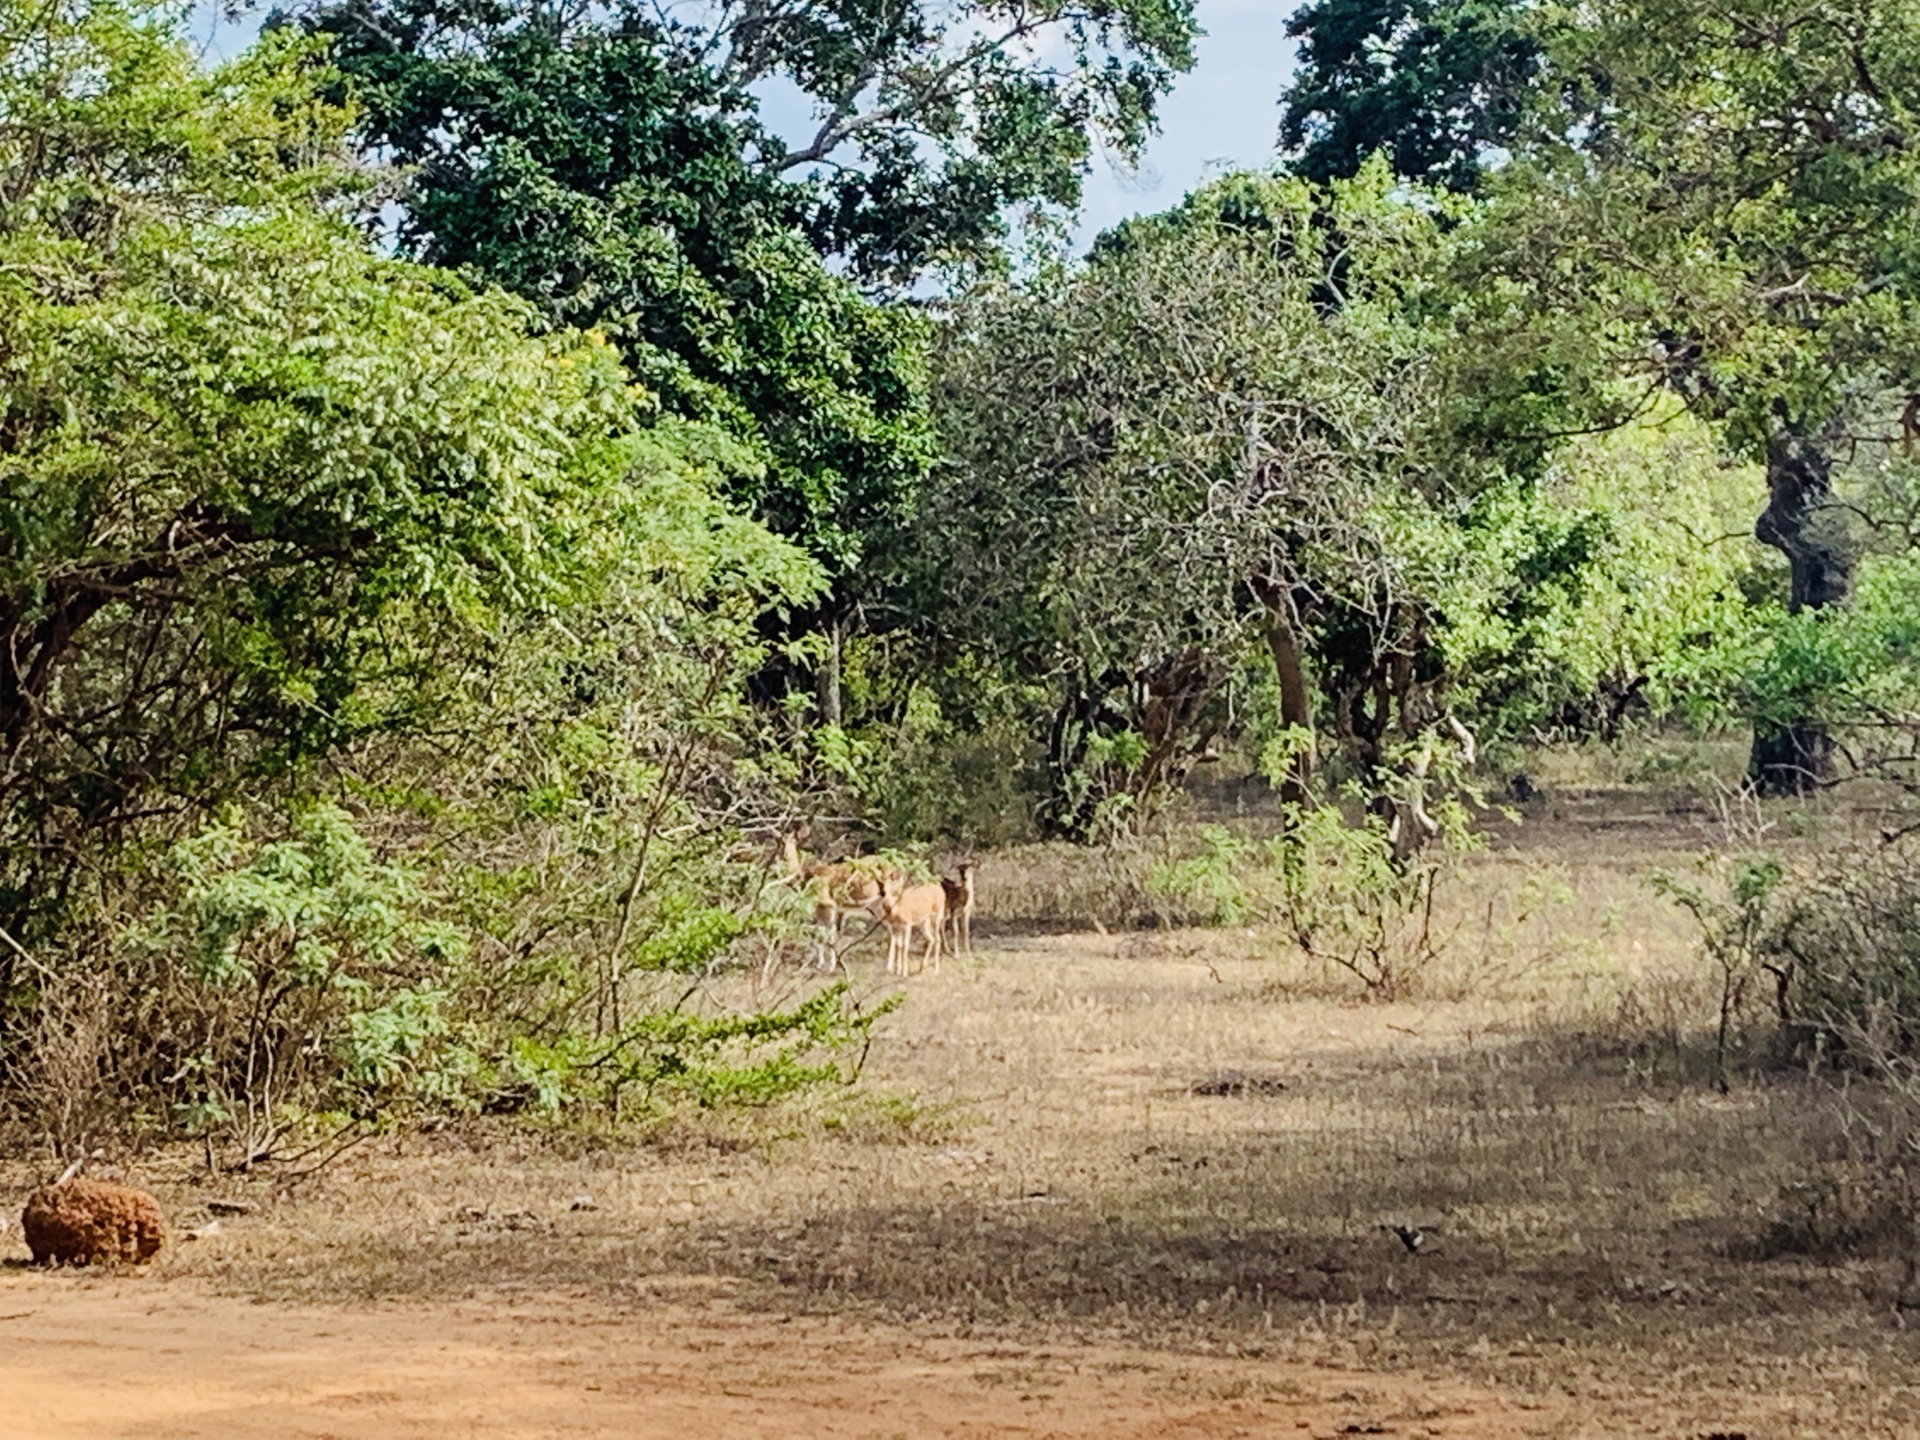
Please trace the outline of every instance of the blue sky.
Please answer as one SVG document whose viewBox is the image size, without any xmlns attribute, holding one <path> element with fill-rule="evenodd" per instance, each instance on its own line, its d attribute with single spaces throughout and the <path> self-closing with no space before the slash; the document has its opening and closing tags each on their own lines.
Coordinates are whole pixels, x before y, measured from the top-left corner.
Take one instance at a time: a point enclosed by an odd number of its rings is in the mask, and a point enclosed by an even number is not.
<svg viewBox="0 0 1920 1440">
<path fill-rule="evenodd" d="M 1293 44 L 1285 35 L 1285 25 L 1296 6 L 1284 0 L 1199 0 L 1198 15 L 1207 32 L 1198 45 L 1198 63 L 1163 103 L 1162 133 L 1154 139 L 1138 172 L 1130 176 L 1100 162 L 1089 179 L 1079 235 L 1086 240 L 1126 216 L 1170 208 L 1203 179 L 1224 169 L 1262 166 L 1272 159 L 1278 125 L 1278 98 L 1292 70 Z"/>
<path fill-rule="evenodd" d="M 1262 165 L 1272 157 L 1278 121 L 1277 100 L 1292 68 L 1293 48 L 1283 32 L 1294 5 L 1286 0 L 1198 0 L 1198 16 L 1207 33 L 1199 42 L 1196 66 L 1162 103 L 1162 127 L 1137 170 L 1127 171 L 1104 159 L 1097 160 L 1087 183 L 1084 208 L 1075 236 L 1082 244 L 1126 216 L 1162 210 L 1174 205 L 1195 185 L 1220 170 Z M 256 21 L 221 21 L 214 6 L 201 0 L 190 24 L 212 57 L 233 52 L 250 37 Z"/>
</svg>

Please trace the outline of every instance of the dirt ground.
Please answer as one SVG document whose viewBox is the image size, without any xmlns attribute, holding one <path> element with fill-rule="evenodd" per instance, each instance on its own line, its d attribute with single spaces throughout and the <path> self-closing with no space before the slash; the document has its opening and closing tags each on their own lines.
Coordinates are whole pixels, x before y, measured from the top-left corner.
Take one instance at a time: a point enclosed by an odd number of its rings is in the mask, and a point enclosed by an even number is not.
<svg viewBox="0 0 1920 1440">
<path fill-rule="evenodd" d="M 183 1231 L 211 1224 L 210 1200 L 247 1206 L 137 1275 L 41 1274 L 26 1267 L 17 1229 L 0 1238 L 0 1437 L 451 1436 L 807 1437 L 1064 1436 L 1894 1437 L 1920 1436 L 1920 1338 L 1899 1306 L 1897 1263 L 1808 1253 L 1780 1240 L 1836 1118 L 1816 1081 L 1757 1070 L 1716 1091 L 1693 1044 L 1705 992 L 1681 925 L 1643 883 L 1649 863 L 1684 861 L 1689 834 L 1658 813 L 1607 829 L 1567 812 L 1481 860 L 1446 921 L 1461 938 L 1422 999 L 1361 1004 L 1332 977 L 1292 970 L 1271 936 L 1233 931 L 1042 935 L 991 926 L 980 956 L 910 980 L 907 1004 L 885 1020 L 861 1085 L 800 1108 L 680 1126 L 648 1141 L 477 1125 L 370 1138 L 312 1174 L 281 1166 L 210 1180 L 189 1153 L 143 1157 L 136 1169 Z M 1005 896 L 1044 883 L 1028 870 L 983 876 Z M 36 1169 L 0 1161 L 0 1189 L 24 1192 Z M 874 955 L 855 965 L 869 994 L 886 989 Z M 1391 1227 L 1421 1227 L 1411 1252 Z"/>
<path fill-rule="evenodd" d="M 761 1437 L 769 1440 L 877 1440 L 881 1437 L 1177 1437 L 1188 1440 L 1280 1434 L 1514 1437 L 1536 1433 L 1507 1399 L 1441 1374 L 1377 1376 L 1301 1365 L 1209 1359 L 1111 1346 L 1039 1346 L 919 1337 L 910 1329 L 743 1312 L 720 1296 L 685 1296 L 626 1312 L 552 1296 L 500 1306 L 475 1302 L 356 1309 L 254 1304 L 207 1294 L 201 1287 L 130 1279 L 65 1284 L 15 1274 L 0 1282 L 5 1361 L 0 1366 L 0 1432 L 14 1440 L 79 1440 L 118 1436 L 399 1440 L 403 1437 L 621 1437 L 625 1440 Z"/>
</svg>

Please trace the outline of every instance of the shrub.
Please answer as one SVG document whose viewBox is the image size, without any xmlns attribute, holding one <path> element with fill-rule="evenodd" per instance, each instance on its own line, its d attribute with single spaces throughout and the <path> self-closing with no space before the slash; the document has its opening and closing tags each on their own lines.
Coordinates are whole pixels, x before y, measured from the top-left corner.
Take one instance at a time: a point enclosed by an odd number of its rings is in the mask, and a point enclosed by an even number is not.
<svg viewBox="0 0 1920 1440">
<path fill-rule="evenodd" d="M 144 913 L 103 928 L 98 958 L 47 970 L 40 1014 L 45 1033 L 15 1061 L 15 1094 L 37 1101 L 36 1121 L 63 1154 L 130 1126 L 204 1138 L 210 1154 L 239 1169 L 273 1158 L 294 1131 L 379 1123 L 407 1113 L 561 1112 L 769 1103 L 806 1087 L 850 1078 L 875 1023 L 898 999 L 862 1009 L 844 984 L 804 991 L 786 1004 L 740 1009 L 700 1002 L 705 982 L 747 963 L 739 942 L 754 933 L 780 940 L 791 928 L 785 910 L 693 904 L 685 890 L 664 884 L 634 939 L 622 988 L 631 1017 L 608 1030 L 592 1005 L 602 976 L 590 965 L 493 965 L 488 937 L 463 919 L 462 901 L 417 861 L 382 858 L 345 809 L 308 800 L 280 817 L 228 815 L 169 848 L 150 882 Z"/>
<path fill-rule="evenodd" d="M 1758 944 L 1778 984 L 1780 1016 L 1794 1044 L 1846 1059 L 1911 1090 L 1920 1103 L 1920 868 L 1920 842 L 1910 835 L 1881 845 L 1851 847 L 1795 878 Z"/>
<path fill-rule="evenodd" d="M 1735 1027 L 1746 1007 L 1752 983 L 1763 969 L 1775 969 L 1766 959 L 1766 932 L 1773 919 L 1773 903 L 1786 875 L 1780 859 L 1759 849 L 1771 826 L 1761 818 L 1756 795 L 1744 788 L 1719 792 L 1721 826 L 1727 845 L 1698 857 L 1693 880 L 1658 870 L 1650 877 L 1654 889 L 1687 911 L 1698 927 L 1706 954 L 1720 981 L 1715 1051 L 1715 1080 L 1723 1092 L 1728 1088 L 1727 1061 Z"/>
<path fill-rule="evenodd" d="M 1911 832 L 1877 844 L 1847 847 L 1783 881 L 1777 904 L 1755 938 L 1755 951 L 1777 982 L 1777 1003 L 1785 1037 L 1799 1053 L 1837 1069 L 1835 1152 L 1798 1184 L 1783 1190 L 1777 1218 L 1764 1243 L 1774 1249 L 1820 1254 L 1891 1254 L 1902 1261 L 1901 1304 L 1920 1302 L 1920 1016 L 1920 844 Z"/>
<path fill-rule="evenodd" d="M 1384 819 L 1368 814 L 1357 822 L 1336 804 L 1283 806 L 1281 833 L 1259 841 L 1242 838 L 1219 824 L 1199 828 L 1197 850 L 1155 863 L 1147 872 L 1146 889 L 1163 924 L 1277 926 L 1304 954 L 1360 981 L 1370 996 L 1391 1001 L 1417 988 L 1420 972 L 1437 958 L 1439 947 L 1433 924 L 1435 890 L 1460 850 L 1474 843 L 1463 827 L 1448 829 L 1441 843 L 1409 856 L 1400 852 Z"/>
</svg>

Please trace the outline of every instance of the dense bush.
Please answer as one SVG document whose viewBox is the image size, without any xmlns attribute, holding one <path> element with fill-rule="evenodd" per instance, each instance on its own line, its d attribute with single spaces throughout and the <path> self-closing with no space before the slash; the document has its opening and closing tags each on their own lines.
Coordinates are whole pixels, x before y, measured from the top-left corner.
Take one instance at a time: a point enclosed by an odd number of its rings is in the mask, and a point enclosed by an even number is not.
<svg viewBox="0 0 1920 1440">
<path fill-rule="evenodd" d="M 700 1100 L 768 1096 L 821 1077 L 868 1024 L 835 989 L 737 1013 L 704 983 L 781 945 L 798 908 L 738 841 L 782 811 L 794 773 L 780 719 L 747 704 L 748 680 L 768 663 L 767 619 L 818 594 L 819 568 L 719 497 L 761 462 L 721 432 L 663 419 L 599 337 L 544 329 L 519 301 L 372 252 L 352 222 L 366 185 L 314 51 L 278 32 L 223 69 L 199 70 L 165 16 L 90 4 L 6 8 L 0 86 L 7 196 L 0 208 L 0 436 L 0 638 L 0 1050 L 7 1100 L 69 1148 L 113 1127 L 203 1134 L 246 1164 L 315 1113 L 367 1121 L 404 1106 L 548 1105 L 683 1093 Z"/>
<path fill-rule="evenodd" d="M 1781 1018 L 1796 1043 L 1880 1073 L 1910 1089 L 1920 1102 L 1920 863 L 1920 845 L 1909 835 L 1891 843 L 1849 848 L 1800 876 L 1776 900 L 1771 920 L 1758 943 L 1777 982 Z"/>
</svg>

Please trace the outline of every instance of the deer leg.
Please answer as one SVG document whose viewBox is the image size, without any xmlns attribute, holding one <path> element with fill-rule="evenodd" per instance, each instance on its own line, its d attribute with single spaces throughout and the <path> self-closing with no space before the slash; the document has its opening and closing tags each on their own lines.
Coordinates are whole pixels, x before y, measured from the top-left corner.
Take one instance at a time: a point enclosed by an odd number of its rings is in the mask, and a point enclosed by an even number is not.
<svg viewBox="0 0 1920 1440">
<path fill-rule="evenodd" d="M 819 945 L 814 963 L 814 968 L 832 970 L 837 957 L 838 909 L 830 900 L 822 899 L 816 902 L 814 918 L 820 933 Z"/>
</svg>

